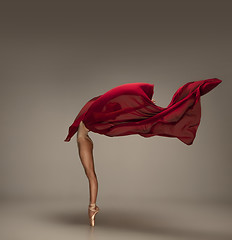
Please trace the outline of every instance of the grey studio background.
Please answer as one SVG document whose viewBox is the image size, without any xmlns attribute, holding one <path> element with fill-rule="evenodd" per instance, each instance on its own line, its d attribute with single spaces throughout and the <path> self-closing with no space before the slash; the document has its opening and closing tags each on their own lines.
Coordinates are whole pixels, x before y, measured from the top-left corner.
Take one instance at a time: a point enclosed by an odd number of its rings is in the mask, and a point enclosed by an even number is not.
<svg viewBox="0 0 232 240">
<path fill-rule="evenodd" d="M 101 94 L 121 84 L 135 82 L 147 82 L 155 85 L 154 97 L 157 105 L 163 107 L 167 106 L 176 90 L 187 82 L 217 77 L 222 80 L 221 84 L 206 95 L 201 97 L 202 113 L 201 122 L 193 145 L 188 146 L 175 138 L 158 137 L 144 138 L 138 135 L 118 137 L 109 137 L 91 132 L 89 134 L 94 143 L 94 161 L 99 185 L 97 203 L 102 209 L 102 224 L 105 209 L 119 209 L 127 205 L 132 213 L 138 207 L 155 206 L 155 202 L 198 202 L 231 204 L 232 197 L 231 124 L 231 93 L 232 77 L 231 66 L 232 60 L 231 1 L 188 1 L 177 0 L 131 1 L 101 1 L 2 1 L 0 10 L 1 55 L 1 132 L 0 193 L 3 213 L 7 216 L 3 236 L 17 233 L 18 238 L 10 239 L 25 239 L 33 236 L 33 231 L 28 232 L 22 230 L 11 232 L 12 220 L 8 212 L 10 204 L 20 204 L 32 202 L 57 201 L 73 203 L 73 209 L 78 206 L 83 210 L 83 226 L 88 225 L 86 216 L 89 197 L 88 182 L 78 155 L 75 134 L 70 142 L 64 142 L 69 127 L 84 104 L 90 99 Z M 222 221 L 224 227 L 230 225 L 230 221 Z M 101 212 L 97 218 L 101 224 Z M 39 236 L 48 236 L 41 231 Z M 167 231 L 169 236 L 174 232 Z"/>
</svg>

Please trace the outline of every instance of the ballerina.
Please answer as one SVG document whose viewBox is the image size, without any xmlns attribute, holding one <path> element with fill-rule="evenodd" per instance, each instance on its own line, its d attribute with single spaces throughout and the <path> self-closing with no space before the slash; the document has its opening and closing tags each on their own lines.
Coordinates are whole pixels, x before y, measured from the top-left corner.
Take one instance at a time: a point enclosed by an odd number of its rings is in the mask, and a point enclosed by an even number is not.
<svg viewBox="0 0 232 240">
<path fill-rule="evenodd" d="M 80 111 L 69 129 L 68 135 L 64 141 L 69 142 L 74 134 L 77 132 L 77 140 L 78 152 L 87 177 L 89 181 L 89 188 L 90 196 L 88 209 L 89 221 L 91 226 L 95 226 L 95 217 L 100 209 L 96 204 L 98 189 L 98 184 L 97 177 L 94 166 L 93 149 L 93 142 L 87 133 L 91 131 L 111 137 L 131 135 L 132 134 L 138 134 L 143 137 L 161 136 L 168 137 L 175 137 L 187 145 L 193 144 L 200 121 L 201 115 L 201 110 L 200 97 L 210 91 L 223 81 L 219 79 L 213 78 L 187 83 L 179 88 L 174 95 L 169 105 L 164 108 L 157 106 L 155 100 L 152 96 L 154 92 L 154 84 L 144 83 L 129 83 L 118 86 L 110 90 L 103 94 L 89 100 Z"/>
</svg>

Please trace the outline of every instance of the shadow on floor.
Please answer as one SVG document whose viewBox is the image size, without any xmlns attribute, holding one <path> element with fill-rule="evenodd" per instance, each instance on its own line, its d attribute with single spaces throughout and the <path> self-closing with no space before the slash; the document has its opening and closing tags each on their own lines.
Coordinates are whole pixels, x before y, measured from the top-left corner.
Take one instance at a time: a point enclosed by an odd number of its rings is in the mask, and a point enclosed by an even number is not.
<svg viewBox="0 0 232 240">
<path fill-rule="evenodd" d="M 187 239 L 221 240 L 231 240 L 232 236 L 227 235 L 224 233 L 219 233 L 215 231 L 204 230 L 200 229 L 194 229 L 189 222 L 189 227 L 183 226 L 182 228 L 181 223 L 177 224 L 179 219 L 172 220 L 171 222 L 169 218 L 166 219 L 158 214 L 151 213 L 150 216 L 146 216 L 141 214 L 142 213 L 120 211 L 121 210 L 104 210 L 104 212 L 100 212 L 96 215 L 95 222 L 95 227 L 89 226 L 92 230 L 94 227 L 94 231 L 107 229 L 109 231 L 119 231 L 139 233 L 154 235 L 161 235 L 169 237 L 175 237 Z M 66 225 L 76 225 L 85 227 L 89 224 L 87 212 L 58 212 L 51 214 L 44 214 L 40 216 L 40 219 L 44 221 L 49 221 L 50 223 Z"/>
</svg>

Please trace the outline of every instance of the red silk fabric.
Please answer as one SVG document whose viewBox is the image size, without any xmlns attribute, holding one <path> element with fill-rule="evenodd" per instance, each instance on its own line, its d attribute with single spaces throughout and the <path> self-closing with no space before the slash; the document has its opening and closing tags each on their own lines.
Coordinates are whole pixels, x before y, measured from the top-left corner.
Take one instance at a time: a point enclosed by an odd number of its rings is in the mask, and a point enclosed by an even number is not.
<svg viewBox="0 0 232 240">
<path fill-rule="evenodd" d="M 129 83 L 118 86 L 110 90 L 103 94 L 93 98 L 86 103 L 80 111 L 69 129 L 68 135 L 64 141 L 68 142 L 77 131 L 81 120 L 90 131 L 112 137 L 136 134 L 145 137 L 150 137 L 154 136 L 175 137 L 187 145 L 191 145 L 194 141 L 201 117 L 201 110 L 200 97 L 210 91 L 223 81 L 216 78 L 204 80 L 189 82 L 184 85 L 177 90 L 168 106 L 164 108 L 158 106 L 151 101 L 154 91 L 154 84 L 144 83 Z"/>
</svg>

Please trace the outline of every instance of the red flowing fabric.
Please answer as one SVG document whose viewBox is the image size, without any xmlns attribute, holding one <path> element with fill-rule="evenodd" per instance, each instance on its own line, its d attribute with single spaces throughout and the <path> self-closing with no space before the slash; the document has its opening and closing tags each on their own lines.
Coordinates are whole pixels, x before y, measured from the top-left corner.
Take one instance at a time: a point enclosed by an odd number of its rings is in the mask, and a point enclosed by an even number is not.
<svg viewBox="0 0 232 240">
<path fill-rule="evenodd" d="M 78 130 L 81 120 L 90 131 L 112 137 L 136 134 L 145 137 L 159 136 L 170 137 L 175 137 L 187 145 L 191 145 L 194 141 L 201 117 L 201 110 L 200 97 L 210 91 L 223 81 L 216 78 L 204 80 L 189 82 L 178 89 L 175 93 L 169 105 L 164 108 L 158 106 L 151 100 L 154 92 L 154 84 L 144 83 L 129 83 L 118 86 L 110 90 L 103 94 L 93 98 L 86 103 L 81 110 L 70 127 L 67 137 L 64 141 L 70 141 L 72 137 Z"/>
</svg>

